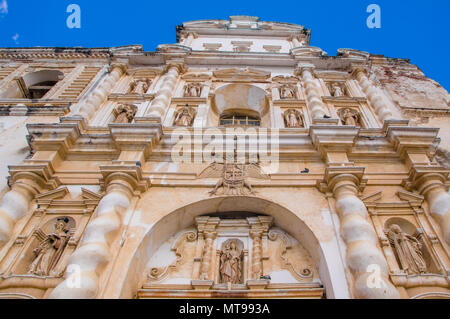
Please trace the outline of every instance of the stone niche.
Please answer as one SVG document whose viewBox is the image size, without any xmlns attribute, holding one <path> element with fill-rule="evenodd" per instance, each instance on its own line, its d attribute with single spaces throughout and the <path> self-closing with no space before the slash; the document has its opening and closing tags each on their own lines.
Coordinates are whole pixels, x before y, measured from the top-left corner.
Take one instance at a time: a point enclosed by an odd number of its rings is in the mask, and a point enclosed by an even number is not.
<svg viewBox="0 0 450 319">
<path fill-rule="evenodd" d="M 318 271 L 309 254 L 297 240 L 275 225 L 272 217 L 241 213 L 230 213 L 219 216 L 200 216 L 195 219 L 195 225 L 174 235 L 160 247 L 147 264 L 143 286 L 138 292 L 137 298 L 161 298 L 173 296 L 192 298 L 225 298 L 229 297 L 250 298 L 272 298 L 281 293 L 284 298 L 323 298 L 324 290 L 318 275 Z"/>
</svg>

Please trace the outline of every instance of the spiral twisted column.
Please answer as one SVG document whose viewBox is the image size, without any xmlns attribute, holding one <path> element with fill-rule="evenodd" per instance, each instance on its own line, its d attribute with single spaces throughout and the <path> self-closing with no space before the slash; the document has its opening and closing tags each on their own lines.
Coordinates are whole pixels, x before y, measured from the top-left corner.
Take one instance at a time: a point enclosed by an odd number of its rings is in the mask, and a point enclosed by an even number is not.
<svg viewBox="0 0 450 319">
<path fill-rule="evenodd" d="M 306 64 L 298 64 L 298 72 L 301 76 L 302 80 L 305 85 L 306 92 L 308 105 L 310 107 L 313 119 L 323 119 L 327 112 L 321 97 L 321 93 L 320 88 L 317 83 L 315 78 L 313 75 L 314 65 Z"/>
<path fill-rule="evenodd" d="M 213 243 L 217 233 L 213 232 L 205 232 L 204 235 L 205 239 L 205 243 L 202 255 L 202 259 L 200 271 L 200 279 L 203 280 L 209 280 L 209 276 L 211 267 L 213 248 Z"/>
<path fill-rule="evenodd" d="M 250 232 L 250 236 L 252 239 L 252 275 L 254 280 L 259 280 L 263 274 L 262 263 L 262 231 L 252 231 Z"/>
<path fill-rule="evenodd" d="M 176 84 L 179 76 L 183 70 L 183 65 L 179 63 L 175 63 L 173 64 L 169 64 L 167 69 L 167 73 L 165 74 L 163 82 L 152 103 L 145 115 L 151 117 L 156 117 L 161 119 L 164 115 L 168 107 Z"/>
<path fill-rule="evenodd" d="M 411 189 L 417 189 L 420 194 L 424 196 L 429 208 L 430 213 L 434 219 L 438 222 L 445 241 L 450 245 L 450 194 L 448 194 L 448 187 L 446 184 L 448 176 L 448 171 L 439 168 L 421 167 L 415 166 L 412 170 L 410 177 L 413 181 L 409 183 Z"/>
<path fill-rule="evenodd" d="M 336 200 L 336 210 L 340 218 L 341 230 L 341 234 L 347 246 L 346 255 L 346 261 L 354 277 L 354 284 L 353 291 L 356 298 L 365 299 L 385 299 L 400 298 L 399 293 L 389 280 L 389 272 L 387 263 L 385 258 L 381 251 L 377 246 L 378 239 L 375 231 L 372 225 L 368 220 L 368 214 L 365 205 L 357 196 L 361 177 L 351 173 L 345 172 L 330 176 L 328 183 L 328 187 L 333 193 Z"/>
<path fill-rule="evenodd" d="M 380 89 L 373 85 L 369 79 L 366 74 L 366 69 L 361 67 L 361 68 L 356 67 L 354 70 L 354 74 L 360 85 L 364 93 L 365 93 L 378 116 L 383 123 L 385 120 L 392 119 L 392 114 L 387 106 L 384 102 L 389 100 L 387 98 L 383 98 L 384 94 Z"/>
<path fill-rule="evenodd" d="M 74 115 L 80 116 L 86 119 L 90 119 L 91 117 L 99 107 L 107 98 L 108 94 L 112 89 L 117 82 L 126 71 L 126 66 L 122 64 L 115 64 L 111 66 L 111 70 L 99 86 L 93 91 L 85 102 L 81 102 L 79 108 L 74 113 Z"/>
<path fill-rule="evenodd" d="M 18 180 L 11 186 L 11 190 L 4 195 L 0 204 L 0 247 L 3 247 L 11 238 L 14 227 L 18 220 L 26 215 L 30 208 L 30 204 L 34 198 L 40 191 L 40 186 L 34 180 L 22 178 Z"/>
<path fill-rule="evenodd" d="M 97 296 L 99 289 L 99 279 L 106 266 L 112 258 L 111 245 L 122 226 L 124 212 L 128 209 L 130 202 L 138 183 L 134 177 L 122 172 L 117 172 L 109 175 L 105 181 L 106 187 L 106 194 L 99 203 L 96 216 L 87 226 L 79 248 L 74 252 L 70 258 L 68 268 L 75 271 L 66 274 L 66 279 L 52 291 L 50 298 L 55 299 L 91 299 Z"/>
</svg>

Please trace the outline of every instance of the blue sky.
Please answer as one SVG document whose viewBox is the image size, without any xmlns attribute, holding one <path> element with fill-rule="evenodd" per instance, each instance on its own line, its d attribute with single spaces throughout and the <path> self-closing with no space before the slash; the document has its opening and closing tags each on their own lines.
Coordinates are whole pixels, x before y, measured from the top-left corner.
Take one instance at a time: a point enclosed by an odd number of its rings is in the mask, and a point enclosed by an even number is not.
<svg viewBox="0 0 450 319">
<path fill-rule="evenodd" d="M 143 44 L 146 51 L 154 51 L 159 43 L 175 43 L 175 26 L 187 21 L 202 19 L 226 19 L 231 15 L 250 15 L 259 16 L 262 20 L 294 23 L 304 25 L 312 30 L 312 40 L 311 45 L 320 47 L 331 55 L 335 55 L 338 48 L 351 48 L 392 57 L 408 58 L 428 75 L 449 90 L 450 86 L 449 32 L 450 28 L 450 0 L 389 0 L 349 0 L 333 1 L 329 0 L 265 1 L 234 0 L 222 1 L 149 1 L 61 0 L 0 0 L 0 47 L 68 46 L 100 47 L 133 44 Z M 67 6 L 73 3 L 81 6 L 81 29 L 70 29 L 66 27 Z M 381 7 L 381 29 L 369 29 L 365 23 L 369 15 L 366 11 L 367 6 L 373 3 Z"/>
</svg>

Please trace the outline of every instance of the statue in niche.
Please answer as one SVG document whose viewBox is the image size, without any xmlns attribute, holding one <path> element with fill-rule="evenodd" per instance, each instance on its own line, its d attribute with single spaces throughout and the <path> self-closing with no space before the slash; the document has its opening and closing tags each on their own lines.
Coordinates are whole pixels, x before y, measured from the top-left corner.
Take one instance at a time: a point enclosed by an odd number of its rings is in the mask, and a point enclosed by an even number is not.
<svg viewBox="0 0 450 319">
<path fill-rule="evenodd" d="M 58 218 L 54 226 L 55 231 L 50 234 L 46 234 L 40 229 L 35 230 L 34 234 L 40 241 L 38 247 L 33 250 L 35 257 L 27 273 L 39 276 L 58 275 L 54 273 L 54 269 L 65 249 L 70 238 L 68 224 L 69 220 L 66 216 L 61 218 Z"/>
<path fill-rule="evenodd" d="M 184 96 L 187 97 L 200 97 L 201 93 L 201 84 L 197 83 L 188 83 L 185 88 Z"/>
<path fill-rule="evenodd" d="M 295 92 L 293 88 L 289 85 L 283 85 L 280 89 L 280 95 L 281 99 L 294 99 L 295 97 Z"/>
<path fill-rule="evenodd" d="M 131 123 L 133 120 L 137 112 L 137 107 L 133 105 L 125 104 L 121 104 L 115 109 L 116 117 L 114 121 L 114 123 Z"/>
<path fill-rule="evenodd" d="M 189 127 L 192 126 L 196 113 L 195 109 L 190 107 L 186 103 L 185 107 L 182 108 L 178 110 L 175 117 L 174 124 L 177 126 Z"/>
<path fill-rule="evenodd" d="M 148 79 L 134 79 L 130 84 L 130 93 L 140 94 L 144 94 L 148 91 L 151 81 Z"/>
<path fill-rule="evenodd" d="M 421 251 L 422 245 L 417 238 L 406 233 L 402 231 L 401 227 L 396 224 L 392 224 L 387 232 L 387 236 L 394 250 L 400 265 L 400 268 L 406 272 L 411 275 L 421 274 L 427 272 L 427 267 Z"/>
<path fill-rule="evenodd" d="M 239 284 L 241 281 L 243 267 L 242 266 L 242 250 L 238 246 L 235 240 L 233 240 L 226 243 L 220 253 L 220 266 L 219 270 L 220 274 L 220 282 L 223 283 Z"/>
<path fill-rule="evenodd" d="M 288 109 L 284 114 L 285 126 L 288 128 L 300 128 L 304 127 L 304 123 L 303 122 L 301 113 L 297 110 L 293 109 Z"/>
<path fill-rule="evenodd" d="M 331 86 L 331 92 L 334 97 L 341 97 L 345 96 L 344 91 L 342 87 L 339 83 L 333 83 Z"/>
<path fill-rule="evenodd" d="M 349 108 L 345 108 L 345 109 L 340 110 L 340 118 L 343 125 L 350 126 L 359 126 L 359 115 L 357 111 Z"/>
</svg>

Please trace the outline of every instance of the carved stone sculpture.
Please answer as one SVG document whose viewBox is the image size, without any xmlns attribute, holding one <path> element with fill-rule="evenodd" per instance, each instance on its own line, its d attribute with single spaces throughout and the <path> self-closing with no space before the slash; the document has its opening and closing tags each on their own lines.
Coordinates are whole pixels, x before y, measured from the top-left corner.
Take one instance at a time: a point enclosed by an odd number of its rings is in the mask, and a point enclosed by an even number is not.
<svg viewBox="0 0 450 319">
<path fill-rule="evenodd" d="M 421 249 L 422 245 L 417 238 L 406 233 L 401 230 L 400 225 L 392 224 L 387 232 L 387 235 L 392 246 L 394 250 L 398 260 L 400 268 L 406 272 L 411 275 L 418 274 L 427 273 L 427 268 L 426 263 L 423 257 Z"/>
<path fill-rule="evenodd" d="M 341 97 L 345 96 L 344 91 L 342 87 L 339 83 L 333 83 L 331 86 L 331 92 L 334 97 Z"/>
<path fill-rule="evenodd" d="M 40 229 L 35 230 L 35 234 L 40 240 L 38 247 L 33 250 L 35 257 L 27 273 L 39 276 L 46 276 L 51 275 L 63 252 L 70 238 L 68 226 L 69 219 L 66 217 L 58 218 L 54 226 L 55 230 L 52 234 L 46 234 Z"/>
<path fill-rule="evenodd" d="M 145 94 L 149 88 L 151 81 L 148 79 L 134 79 L 130 84 L 130 93 L 141 94 Z"/>
<path fill-rule="evenodd" d="M 264 179 L 268 177 L 261 172 L 259 165 L 255 164 L 245 164 L 227 163 L 223 164 L 219 163 L 212 163 L 198 176 L 201 178 L 209 178 L 218 177 L 220 178 L 214 188 L 210 193 L 212 195 L 216 195 L 219 188 L 224 187 L 224 195 L 245 195 L 244 189 L 247 188 L 253 195 L 253 189 L 251 185 L 247 180 L 248 177 L 260 178 Z"/>
<path fill-rule="evenodd" d="M 285 124 L 287 128 L 299 128 L 304 127 L 304 125 L 301 114 L 298 110 L 292 109 L 288 109 L 290 110 L 285 111 L 284 116 Z"/>
<path fill-rule="evenodd" d="M 358 126 L 360 125 L 359 120 L 359 115 L 357 111 L 349 108 L 345 108 L 340 111 L 340 118 L 341 120 L 343 125 L 350 126 Z"/>
<path fill-rule="evenodd" d="M 133 105 L 123 104 L 121 104 L 116 108 L 115 113 L 117 114 L 114 123 L 131 123 L 133 120 L 137 112 L 137 107 Z"/>
<path fill-rule="evenodd" d="M 201 93 L 201 84 L 197 83 L 188 83 L 185 88 L 184 96 L 187 97 L 200 97 Z"/>
<path fill-rule="evenodd" d="M 223 283 L 239 284 L 241 282 L 243 266 L 242 268 L 242 250 L 238 246 L 235 239 L 230 241 L 225 243 L 224 247 L 220 253 L 220 266 L 219 270 L 220 274 L 220 282 Z"/>
<path fill-rule="evenodd" d="M 293 88 L 291 86 L 287 85 L 283 85 L 280 89 L 280 95 L 281 99 L 294 99 L 295 97 L 295 92 Z"/>
<path fill-rule="evenodd" d="M 189 127 L 192 126 L 196 114 L 195 109 L 192 108 L 187 105 L 186 106 L 179 110 L 176 114 L 174 124 L 177 126 Z"/>
</svg>

